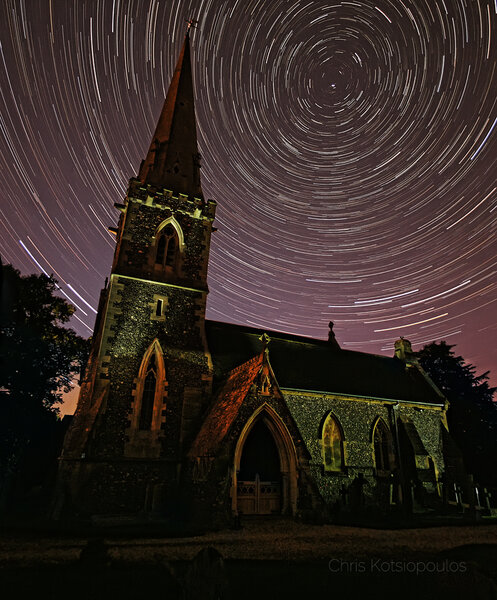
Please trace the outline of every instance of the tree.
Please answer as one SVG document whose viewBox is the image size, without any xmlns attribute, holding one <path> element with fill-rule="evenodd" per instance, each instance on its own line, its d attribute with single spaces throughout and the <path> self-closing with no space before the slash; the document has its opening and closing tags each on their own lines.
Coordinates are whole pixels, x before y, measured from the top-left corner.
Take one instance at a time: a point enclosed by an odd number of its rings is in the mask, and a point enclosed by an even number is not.
<svg viewBox="0 0 497 600">
<path fill-rule="evenodd" d="M 493 398 L 496 389 L 489 386 L 487 372 L 477 376 L 475 366 L 466 363 L 461 356 L 456 356 L 453 350 L 454 346 L 443 341 L 439 343 L 434 342 L 425 346 L 417 354 L 420 364 L 447 398 L 450 404 L 447 415 L 450 433 L 463 454 L 466 467 L 478 483 L 497 485 L 497 406 Z"/>
<path fill-rule="evenodd" d="M 23 276 L 9 264 L 1 268 L 1 337 L 0 348 L 2 359 L 0 366 L 0 477 L 1 494 L 5 504 L 7 492 L 24 480 L 22 487 L 30 486 L 30 477 L 25 475 L 33 470 L 33 465 L 37 465 L 50 445 L 52 454 L 58 451 L 53 449 L 53 439 L 60 436 L 60 422 L 57 417 L 63 393 L 69 391 L 73 379 L 81 373 L 87 359 L 88 343 L 71 329 L 64 327 L 76 309 L 66 301 L 55 294 L 58 288 L 56 279 L 42 275 Z"/>
</svg>

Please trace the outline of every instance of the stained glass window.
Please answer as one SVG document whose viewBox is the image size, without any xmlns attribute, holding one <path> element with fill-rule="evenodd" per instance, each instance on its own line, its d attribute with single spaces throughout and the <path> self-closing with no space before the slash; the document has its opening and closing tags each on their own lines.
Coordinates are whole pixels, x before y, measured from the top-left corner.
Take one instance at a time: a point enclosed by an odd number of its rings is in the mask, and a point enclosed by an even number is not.
<svg viewBox="0 0 497 600">
<path fill-rule="evenodd" d="M 324 462 L 325 470 L 334 471 L 342 471 L 344 462 L 343 459 L 343 436 L 340 425 L 334 417 L 330 415 L 327 419 L 323 428 L 323 444 Z"/>
</svg>

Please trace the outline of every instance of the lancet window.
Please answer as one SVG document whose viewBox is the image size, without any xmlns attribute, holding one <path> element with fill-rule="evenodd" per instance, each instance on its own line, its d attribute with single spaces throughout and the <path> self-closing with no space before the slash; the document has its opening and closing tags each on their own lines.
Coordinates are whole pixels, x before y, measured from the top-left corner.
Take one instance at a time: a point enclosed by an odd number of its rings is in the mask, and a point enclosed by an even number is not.
<svg viewBox="0 0 497 600">
<path fill-rule="evenodd" d="M 143 390 L 140 409 L 139 430 L 150 430 L 152 423 L 153 413 L 157 384 L 157 377 L 156 354 L 152 353 L 150 356 L 143 385 Z"/>
<path fill-rule="evenodd" d="M 144 356 L 137 379 L 133 415 L 132 419 L 133 423 L 132 428 L 142 431 L 156 430 L 160 429 L 163 417 L 165 390 L 165 374 L 164 361 L 161 348 L 158 340 L 154 340 Z"/>
<path fill-rule="evenodd" d="M 391 471 L 393 466 L 392 462 L 392 437 L 390 431 L 382 419 L 378 419 L 375 425 L 373 433 L 373 445 L 375 464 L 377 472 L 387 472 Z"/>
<path fill-rule="evenodd" d="M 344 457 L 343 446 L 344 438 L 341 426 L 336 418 L 330 414 L 326 419 L 323 428 L 322 437 L 323 455 L 325 471 L 342 471 L 344 467 Z"/>
<path fill-rule="evenodd" d="M 176 261 L 179 245 L 178 235 L 175 229 L 172 225 L 167 225 L 160 231 L 157 243 L 157 247 L 155 260 L 155 264 L 170 268 L 174 267 Z"/>
</svg>

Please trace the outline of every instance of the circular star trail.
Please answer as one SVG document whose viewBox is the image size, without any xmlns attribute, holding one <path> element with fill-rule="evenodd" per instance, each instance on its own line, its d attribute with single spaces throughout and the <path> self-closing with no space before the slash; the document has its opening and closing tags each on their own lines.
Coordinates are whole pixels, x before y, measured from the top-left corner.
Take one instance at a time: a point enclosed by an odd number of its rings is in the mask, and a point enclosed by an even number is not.
<svg viewBox="0 0 497 600">
<path fill-rule="evenodd" d="M 433 340 L 446 340 L 480 371 L 492 369 L 492 381 L 497 384 L 497 276 L 496 272 L 497 166 L 497 0 L 218 1 L 112 0 L 5 0 L 1 7 L 0 90 L 1 169 L 2 187 L 0 253 L 24 273 L 44 271 L 56 275 L 63 292 L 78 308 L 73 326 L 84 336 L 91 334 L 99 290 L 110 270 L 115 238 L 106 229 L 118 221 L 113 202 L 120 202 L 149 145 L 190 17 L 199 20 L 191 41 L 204 195 L 219 202 L 211 251 L 208 318 L 322 338 L 326 338 L 328 321 L 333 320 L 338 341 L 345 348 L 392 355 L 394 339 L 405 335 L 417 348 Z"/>
</svg>

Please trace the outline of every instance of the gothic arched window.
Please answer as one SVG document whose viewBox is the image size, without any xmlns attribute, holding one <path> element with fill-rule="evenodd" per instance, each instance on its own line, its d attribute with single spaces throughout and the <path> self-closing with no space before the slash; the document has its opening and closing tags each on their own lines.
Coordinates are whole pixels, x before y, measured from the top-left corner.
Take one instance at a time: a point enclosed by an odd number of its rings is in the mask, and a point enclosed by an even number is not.
<svg viewBox="0 0 497 600">
<path fill-rule="evenodd" d="M 167 239 L 165 236 L 161 235 L 158 242 L 157 246 L 156 259 L 155 261 L 157 265 L 158 264 L 162 265 L 164 261 L 165 252 L 167 243 Z"/>
<path fill-rule="evenodd" d="M 341 426 L 336 418 L 330 414 L 326 419 L 323 428 L 322 435 L 322 439 L 324 466 L 325 471 L 342 471 L 344 467 L 344 461 L 343 444 L 344 438 Z"/>
<path fill-rule="evenodd" d="M 165 390 L 166 381 L 165 376 L 165 368 L 162 350 L 158 340 L 154 340 L 146 352 L 142 361 L 136 382 L 136 388 L 132 421 L 132 429 L 142 431 L 159 430 L 163 421 L 163 417 Z"/>
<path fill-rule="evenodd" d="M 155 264 L 165 267 L 174 267 L 179 246 L 178 235 L 175 228 L 172 225 L 168 224 L 160 231 L 158 240 L 155 260 Z"/>
<path fill-rule="evenodd" d="M 139 424 L 139 430 L 149 430 L 152 424 L 153 412 L 157 385 L 156 358 L 155 351 L 150 356 L 143 385 L 143 389 L 141 401 Z"/>
<path fill-rule="evenodd" d="M 375 465 L 377 472 L 389 472 L 393 469 L 392 450 L 392 437 L 389 429 L 383 420 L 379 418 L 374 426 L 373 435 L 373 445 Z"/>
<path fill-rule="evenodd" d="M 177 247 L 176 235 L 174 231 L 174 233 L 168 240 L 167 250 L 165 258 L 165 265 L 171 267 L 174 265 Z"/>
</svg>

